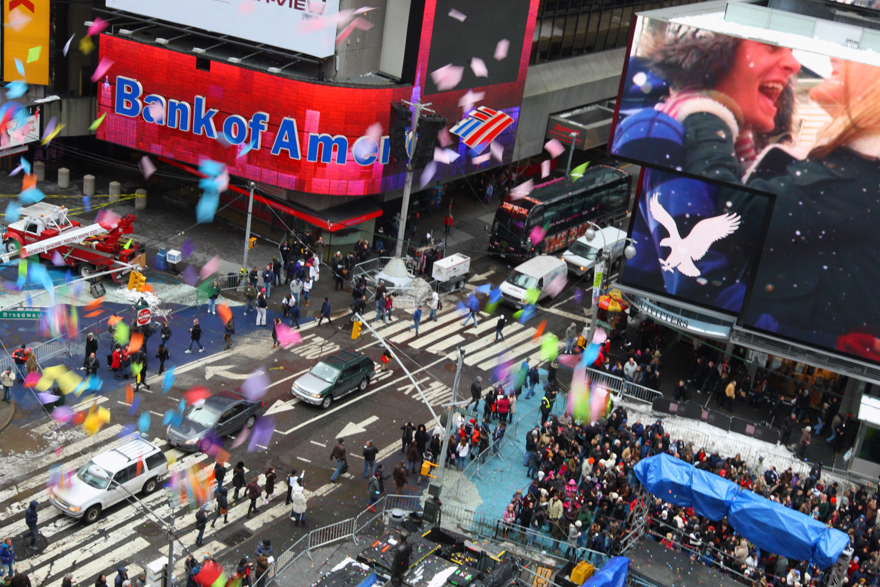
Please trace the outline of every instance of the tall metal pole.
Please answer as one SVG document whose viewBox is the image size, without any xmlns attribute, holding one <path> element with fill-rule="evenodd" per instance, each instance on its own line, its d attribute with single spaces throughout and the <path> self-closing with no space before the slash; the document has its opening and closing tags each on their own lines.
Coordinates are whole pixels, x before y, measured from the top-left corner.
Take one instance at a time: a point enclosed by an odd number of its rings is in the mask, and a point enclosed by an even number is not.
<svg viewBox="0 0 880 587">
<path fill-rule="evenodd" d="M 403 255 L 403 248 L 406 237 L 406 224 L 413 179 L 413 167 L 411 161 L 407 161 L 407 173 L 403 196 L 401 211 L 401 219 L 399 224 L 394 257 L 400 259 Z M 419 100 L 412 104 L 413 108 L 412 133 L 412 138 L 411 147 L 409 155 L 415 152 L 418 137 L 417 132 L 417 127 L 423 104 Z"/>
<path fill-rule="evenodd" d="M 459 353 L 456 371 L 453 384 L 450 403 L 445 432 L 442 444 L 441 453 L 438 457 L 440 462 L 439 468 L 435 485 L 441 488 L 445 472 L 446 456 L 448 449 L 452 426 L 454 412 L 458 399 L 458 390 L 464 363 L 465 350 L 459 346 Z"/>
<path fill-rule="evenodd" d="M 255 183 L 251 181 L 249 184 L 249 193 L 248 208 L 246 226 L 246 232 L 244 246 L 243 263 L 243 267 L 246 271 L 248 268 L 248 260 L 250 241 L 252 213 L 254 197 Z"/>
<path fill-rule="evenodd" d="M 168 530 L 168 537 L 169 541 L 168 548 L 168 559 L 166 573 L 167 580 L 166 581 L 166 587 L 173 587 L 173 575 L 174 553 L 175 530 L 174 523 L 174 514 L 175 512 L 173 504 L 173 500 L 169 499 L 170 511 L 170 526 Z"/>
<path fill-rule="evenodd" d="M 577 132 L 570 133 L 571 141 L 570 149 L 568 158 L 567 163 L 565 176 L 567 180 L 570 174 L 573 152 L 575 148 L 575 142 L 578 136 Z"/>
<path fill-rule="evenodd" d="M 601 267 L 602 271 L 598 284 L 595 283 L 595 275 L 594 278 L 594 289 L 598 287 L 598 295 L 594 292 L 591 298 L 592 302 L 591 321 L 589 329 L 589 334 L 585 342 L 589 346 L 591 343 L 597 327 L 599 303 L 599 298 L 604 287 L 605 281 L 610 263 L 610 259 L 607 253 L 607 245 L 603 234 L 600 227 L 594 223 L 590 223 L 601 237 L 603 242 L 601 251 L 599 255 L 599 264 L 594 271 L 596 271 Z"/>
</svg>

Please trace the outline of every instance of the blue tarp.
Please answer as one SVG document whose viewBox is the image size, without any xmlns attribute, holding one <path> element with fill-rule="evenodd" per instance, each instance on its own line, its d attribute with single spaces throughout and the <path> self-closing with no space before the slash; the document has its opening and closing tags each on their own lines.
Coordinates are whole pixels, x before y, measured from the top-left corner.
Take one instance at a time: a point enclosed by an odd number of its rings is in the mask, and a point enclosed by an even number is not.
<svg viewBox="0 0 880 587">
<path fill-rule="evenodd" d="M 806 515 L 778 504 L 747 490 L 740 491 L 737 485 L 719 476 L 697 469 L 692 465 L 663 453 L 638 462 L 634 473 L 648 491 L 667 502 L 683 507 L 692 507 L 697 514 L 717 522 L 726 516 L 732 528 L 740 535 L 759 548 L 795 560 L 811 560 L 821 569 L 831 567 L 848 545 L 849 539 L 845 533 L 832 529 Z"/>
<path fill-rule="evenodd" d="M 595 574 L 583 584 L 583 587 L 624 587 L 627 577 L 630 559 L 625 557 L 613 557 Z"/>
</svg>

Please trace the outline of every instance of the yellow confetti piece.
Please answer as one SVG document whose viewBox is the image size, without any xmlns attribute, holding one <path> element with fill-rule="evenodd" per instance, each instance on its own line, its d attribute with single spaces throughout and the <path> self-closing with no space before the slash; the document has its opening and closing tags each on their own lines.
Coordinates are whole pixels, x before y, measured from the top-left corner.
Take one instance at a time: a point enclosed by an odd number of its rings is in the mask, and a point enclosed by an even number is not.
<svg viewBox="0 0 880 587">
<path fill-rule="evenodd" d="M 52 386 L 54 382 L 54 378 L 43 375 L 37 383 L 35 389 L 40 392 L 47 392 Z"/>
<path fill-rule="evenodd" d="M 58 386 L 65 395 L 75 391 L 78 385 L 82 382 L 82 378 L 77 375 L 73 372 L 66 372 L 65 374 L 55 379 Z"/>
<path fill-rule="evenodd" d="M 98 407 L 97 411 L 97 415 L 105 424 L 110 422 L 111 415 L 110 411 L 106 408 L 102 407 Z"/>
<path fill-rule="evenodd" d="M 41 54 L 42 46 L 37 46 L 29 49 L 27 58 L 26 62 L 31 63 L 39 60 Z"/>
<path fill-rule="evenodd" d="M 61 130 L 65 127 L 65 124 L 58 124 L 52 131 L 52 132 L 42 138 L 41 145 L 45 146 L 46 145 L 59 134 Z"/>
<path fill-rule="evenodd" d="M 177 462 L 177 455 L 175 451 L 169 451 L 165 454 L 167 461 L 169 467 L 173 465 Z"/>
<path fill-rule="evenodd" d="M 90 125 L 89 130 L 93 131 L 98 129 L 98 128 L 106 117 L 106 113 L 104 113 Z"/>
<path fill-rule="evenodd" d="M 90 37 L 86 36 L 81 39 L 79 43 L 79 49 L 83 54 L 88 55 L 95 50 L 95 46 Z"/>
<path fill-rule="evenodd" d="M 83 428 L 88 435 L 92 436 L 98 432 L 104 424 L 100 417 L 95 413 L 90 413 L 86 418 L 83 424 Z"/>
</svg>

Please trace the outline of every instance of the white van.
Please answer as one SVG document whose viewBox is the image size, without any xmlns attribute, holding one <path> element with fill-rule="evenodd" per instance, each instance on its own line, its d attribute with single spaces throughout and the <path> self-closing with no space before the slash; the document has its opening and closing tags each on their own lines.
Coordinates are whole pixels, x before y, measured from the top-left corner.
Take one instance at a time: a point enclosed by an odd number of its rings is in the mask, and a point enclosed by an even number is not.
<svg viewBox="0 0 880 587">
<path fill-rule="evenodd" d="M 584 275 L 591 271 L 599 260 L 599 253 L 602 249 L 604 244 L 610 252 L 611 265 L 615 266 L 626 245 L 627 232 L 614 227 L 607 227 L 598 232 L 592 241 L 587 241 L 586 236 L 581 237 L 567 250 L 563 253 L 562 258 L 569 266 L 571 272 L 578 275 Z"/>
<path fill-rule="evenodd" d="M 500 290 L 504 301 L 517 307 L 522 307 L 526 305 L 527 291 L 533 287 L 539 290 L 538 300 L 545 298 L 548 294 L 543 288 L 559 276 L 567 276 L 568 269 L 566 263 L 559 258 L 546 255 L 539 255 L 517 266 L 505 282 L 501 283 Z"/>
<path fill-rule="evenodd" d="M 98 455 L 87 463 L 62 486 L 51 486 L 49 493 L 50 502 L 65 515 L 82 519 L 89 524 L 98 520 L 103 510 L 140 492 L 149 494 L 159 487 L 162 479 L 168 472 L 167 458 L 159 448 L 144 439 L 137 438 Z"/>
</svg>

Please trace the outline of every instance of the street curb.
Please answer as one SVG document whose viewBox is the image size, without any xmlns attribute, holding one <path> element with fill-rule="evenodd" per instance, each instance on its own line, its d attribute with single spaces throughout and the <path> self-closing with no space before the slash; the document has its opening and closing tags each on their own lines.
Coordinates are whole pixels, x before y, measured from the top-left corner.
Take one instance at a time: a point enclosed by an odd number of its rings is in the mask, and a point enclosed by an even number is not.
<svg viewBox="0 0 880 587">
<path fill-rule="evenodd" d="M 10 424 L 13 419 L 15 415 L 16 409 L 16 403 L 13 399 L 10 403 L 9 417 L 4 422 L 0 423 L 0 433 L 2 433 L 5 429 Z"/>
</svg>

